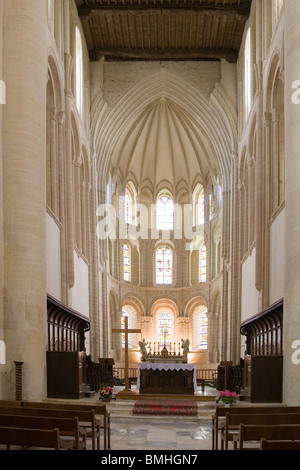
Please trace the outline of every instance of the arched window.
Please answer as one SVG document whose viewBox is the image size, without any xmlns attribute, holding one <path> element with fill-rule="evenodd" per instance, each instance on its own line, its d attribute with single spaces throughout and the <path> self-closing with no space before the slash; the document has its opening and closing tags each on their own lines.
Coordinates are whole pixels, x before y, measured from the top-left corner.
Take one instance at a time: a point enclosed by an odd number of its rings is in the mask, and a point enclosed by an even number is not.
<svg viewBox="0 0 300 470">
<path fill-rule="evenodd" d="M 128 243 L 124 243 L 123 248 L 123 275 L 124 281 L 130 282 L 131 280 L 131 249 Z"/>
<path fill-rule="evenodd" d="M 80 114 L 82 114 L 83 106 L 83 53 L 82 40 L 81 33 L 78 27 L 76 25 L 76 58 L 75 62 L 76 78 L 76 102 L 77 108 Z"/>
<path fill-rule="evenodd" d="M 246 120 L 251 109 L 252 93 L 252 85 L 251 62 L 251 31 L 250 26 L 247 32 L 245 44 L 244 67 L 244 93 L 245 115 Z"/>
<path fill-rule="evenodd" d="M 192 317 L 193 331 L 192 335 L 193 339 L 193 349 L 198 350 L 203 350 L 207 349 L 208 343 L 208 322 L 207 307 L 204 305 L 198 305 L 195 309 Z"/>
<path fill-rule="evenodd" d="M 156 207 L 157 223 L 157 229 L 160 230 L 173 230 L 174 223 L 173 210 L 173 202 L 172 198 L 168 195 L 167 194 L 163 194 L 158 198 Z"/>
<path fill-rule="evenodd" d="M 136 191 L 134 186 L 132 182 L 129 182 L 126 187 L 125 194 L 125 222 L 129 224 L 133 224 L 134 222 L 134 208 L 136 204 Z"/>
<path fill-rule="evenodd" d="M 207 254 L 206 245 L 203 245 L 199 253 L 199 281 L 202 282 L 206 282 L 207 278 Z"/>
<path fill-rule="evenodd" d="M 200 225 L 204 223 L 205 221 L 205 198 L 204 191 L 202 185 L 198 184 L 195 189 L 194 191 L 193 198 L 193 224 L 196 225 Z"/>
<path fill-rule="evenodd" d="M 208 319 L 207 312 L 203 312 L 200 318 L 200 349 L 207 349 L 208 328 Z"/>
<path fill-rule="evenodd" d="M 172 316 L 169 312 L 163 311 L 158 315 L 158 345 L 161 346 L 168 346 L 171 344 L 172 334 Z"/>
<path fill-rule="evenodd" d="M 156 284 L 165 284 L 169 285 L 172 284 L 173 270 L 173 253 L 172 249 L 167 246 L 160 246 L 156 251 Z"/>
<path fill-rule="evenodd" d="M 124 329 L 125 327 L 125 317 L 128 317 L 128 323 L 129 321 L 129 315 L 127 311 L 128 310 L 123 309 L 122 311 L 121 322 L 121 329 Z M 126 334 L 122 333 L 122 346 L 124 349 L 125 345 L 125 335 Z M 129 324 L 128 325 L 129 327 Z"/>
<path fill-rule="evenodd" d="M 51 29 L 53 29 L 54 17 L 54 4 L 53 0 L 48 0 L 47 10 L 48 22 L 49 25 Z"/>
</svg>

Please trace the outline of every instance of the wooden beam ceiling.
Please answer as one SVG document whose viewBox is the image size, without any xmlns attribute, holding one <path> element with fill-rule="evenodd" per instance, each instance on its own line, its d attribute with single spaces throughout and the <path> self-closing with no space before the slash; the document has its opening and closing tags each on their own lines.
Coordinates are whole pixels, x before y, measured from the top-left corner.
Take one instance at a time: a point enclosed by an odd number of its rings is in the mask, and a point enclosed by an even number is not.
<svg viewBox="0 0 300 470">
<path fill-rule="evenodd" d="M 79 16 L 81 20 L 91 60 L 99 60 L 102 56 L 109 60 L 216 60 L 225 59 L 231 63 L 237 60 L 246 22 L 249 16 L 251 7 L 251 0 L 127 0 L 76 0 Z"/>
</svg>

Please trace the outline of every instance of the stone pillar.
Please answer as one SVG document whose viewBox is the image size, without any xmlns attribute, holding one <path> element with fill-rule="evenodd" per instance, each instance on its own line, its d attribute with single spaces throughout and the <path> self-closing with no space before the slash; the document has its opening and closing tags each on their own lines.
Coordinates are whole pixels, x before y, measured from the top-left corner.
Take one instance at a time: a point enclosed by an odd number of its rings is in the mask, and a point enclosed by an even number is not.
<svg viewBox="0 0 300 470">
<path fill-rule="evenodd" d="M 4 89 L 5 85 L 3 81 L 2 59 L 3 43 L 3 2 L 0 2 L 0 81 L 1 79 L 0 86 L 0 208 L 1 206 L 0 215 L 0 397 L 2 397 L 2 390 L 5 384 L 5 378 L 4 374 L 5 368 L 4 364 L 5 360 L 4 328 L 4 314 L 3 309 L 4 295 L 4 244 L 3 221 L 3 184 L 2 161 L 2 111 L 5 104 L 5 93 Z"/>
<path fill-rule="evenodd" d="M 300 133 L 300 105 L 292 98 L 295 91 L 293 87 L 294 82 L 300 80 L 300 50 L 299 46 L 300 34 L 300 0 L 287 0 L 285 4 L 285 26 L 285 36 L 284 41 L 285 47 L 285 146 L 286 181 L 285 210 L 286 215 L 285 236 L 285 259 L 286 263 L 285 276 L 285 287 L 283 328 L 284 336 L 283 340 L 284 352 L 284 381 L 283 400 L 289 405 L 298 404 L 300 400 L 300 372 L 299 355 L 292 354 L 296 352 L 295 346 L 299 349 L 300 333 L 300 301 L 299 290 L 300 268 L 300 211 L 299 207 L 300 195 L 300 187 L 299 183 L 300 177 L 299 141 Z"/>
<path fill-rule="evenodd" d="M 240 222 L 239 217 L 240 213 L 239 209 L 240 203 L 240 196 L 238 188 L 238 161 L 237 156 L 233 153 L 232 160 L 232 231 L 231 229 L 232 237 L 232 249 L 231 282 L 231 306 L 230 319 L 228 325 L 229 360 L 233 361 L 234 363 L 238 363 L 240 358 L 240 342 L 239 327 L 241 319 L 240 299 L 241 297 L 239 293 L 240 277 L 240 228 Z"/>
<path fill-rule="evenodd" d="M 90 251 L 89 255 L 90 265 L 90 290 L 91 294 L 90 303 L 91 327 L 91 354 L 92 358 L 100 357 L 100 339 L 101 335 L 100 328 L 100 311 L 101 307 L 100 300 L 100 290 L 99 279 L 100 275 L 98 269 L 98 240 L 96 234 L 96 199 L 97 201 L 96 192 L 96 166 L 95 155 L 92 149 L 91 154 L 91 162 L 90 166 L 91 170 L 91 189 L 90 206 L 89 210 L 90 216 L 89 220 L 90 226 Z"/>
<path fill-rule="evenodd" d="M 73 181 L 73 176 L 72 133 L 71 115 L 72 103 L 72 94 L 71 87 L 73 64 L 73 59 L 69 54 L 65 54 L 65 132 L 65 159 L 65 174 L 66 214 L 67 240 L 66 238 L 67 261 L 67 276 L 69 289 L 73 287 L 75 283 L 74 260 L 74 243 L 75 239 L 74 230 L 74 217 L 73 208 L 74 204 Z"/>
<path fill-rule="evenodd" d="M 39 400 L 45 397 L 46 389 L 46 359 L 47 337 L 46 292 L 46 97 L 47 75 L 47 0 L 4 0 L 4 31 L 3 68 L 6 85 L 6 104 L 3 108 L 3 160 L 4 194 L 3 206 L 4 222 L 5 262 L 5 302 L 4 306 L 6 350 L 7 354 L 5 394 L 10 399 L 14 389 L 15 371 L 14 362 L 23 362 L 23 399 Z"/>
</svg>

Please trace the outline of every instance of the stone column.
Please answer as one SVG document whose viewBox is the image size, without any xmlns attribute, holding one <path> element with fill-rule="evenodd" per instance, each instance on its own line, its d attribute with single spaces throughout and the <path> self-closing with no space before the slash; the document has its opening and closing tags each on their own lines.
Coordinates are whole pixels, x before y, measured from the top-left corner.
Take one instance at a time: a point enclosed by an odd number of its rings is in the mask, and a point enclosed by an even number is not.
<svg viewBox="0 0 300 470">
<path fill-rule="evenodd" d="M 2 161 L 2 111 L 5 104 L 5 93 L 4 89 L 5 85 L 3 81 L 2 59 L 3 43 L 3 2 L 0 2 L 0 81 L 1 79 L 0 86 L 0 209 L 1 207 L 0 214 L 0 396 L 2 396 L 2 390 L 5 383 L 5 364 L 4 366 L 5 359 L 4 327 L 4 314 L 3 309 L 4 295 L 4 243 L 3 220 L 3 184 Z"/>
<path fill-rule="evenodd" d="M 46 97 L 47 75 L 47 0 L 4 0 L 4 36 L 3 63 L 4 77 L 7 87 L 6 104 L 3 108 L 3 153 L 4 199 L 3 203 L 5 256 L 5 303 L 4 307 L 5 325 L 5 337 L 7 357 L 5 394 L 10 396 L 14 388 L 14 361 L 23 362 L 23 399 L 39 400 L 45 397 L 46 389 L 46 359 L 47 337 L 46 292 Z"/>
<path fill-rule="evenodd" d="M 57 166 L 57 132 L 56 113 L 55 109 L 51 112 L 50 119 L 50 150 L 51 172 L 51 208 L 55 215 L 58 216 L 58 205 L 57 182 L 58 175 Z"/>
<path fill-rule="evenodd" d="M 89 256 L 90 264 L 90 288 L 91 296 L 90 300 L 91 330 L 91 355 L 94 360 L 98 357 L 100 357 L 100 343 L 101 345 L 100 336 L 101 338 L 100 325 L 101 306 L 100 299 L 100 290 L 99 279 L 100 275 L 98 271 L 98 261 L 99 257 L 98 252 L 98 240 L 96 234 L 96 178 L 96 168 L 95 155 L 93 150 L 91 150 L 91 161 L 90 165 L 91 171 L 91 187 L 90 208 L 89 212 L 90 216 L 89 220 L 90 228 L 90 252 Z"/>
<path fill-rule="evenodd" d="M 229 360 L 233 361 L 234 363 L 238 363 L 240 356 L 240 342 L 239 327 L 241 319 L 240 299 L 241 297 L 239 291 L 240 281 L 240 271 L 241 273 L 240 264 L 240 222 L 239 218 L 240 212 L 240 196 L 238 188 L 238 161 L 237 157 L 234 153 L 232 156 L 232 227 L 231 231 L 232 235 L 232 258 L 231 269 L 231 304 L 230 319 L 227 327 L 228 329 Z"/>
<path fill-rule="evenodd" d="M 285 36 L 284 40 L 285 46 L 285 151 L 286 177 L 285 213 L 286 217 L 285 234 L 285 259 L 286 263 L 285 276 L 285 291 L 283 325 L 284 336 L 283 340 L 284 354 L 284 381 L 283 400 L 289 405 L 298 404 L 300 400 L 300 371 L 299 354 L 295 356 L 297 343 L 299 350 L 300 334 L 300 299 L 299 290 L 300 268 L 300 210 L 299 206 L 300 196 L 300 166 L 299 149 L 300 127 L 300 104 L 292 98 L 295 91 L 293 87 L 294 82 L 300 80 L 300 50 L 299 46 L 300 36 L 300 0 L 287 0 L 285 4 Z"/>
<path fill-rule="evenodd" d="M 72 79 L 73 61 L 72 57 L 68 54 L 65 54 L 65 133 L 64 137 L 65 141 L 64 151 L 65 149 L 65 195 L 66 207 L 65 211 L 66 217 L 66 231 L 67 237 L 66 241 L 67 259 L 67 277 L 69 289 L 73 287 L 75 283 L 74 260 L 74 243 L 75 239 L 74 230 L 74 217 L 73 208 L 74 204 L 73 181 L 72 131 L 71 117 L 72 99 L 71 83 Z"/>
</svg>

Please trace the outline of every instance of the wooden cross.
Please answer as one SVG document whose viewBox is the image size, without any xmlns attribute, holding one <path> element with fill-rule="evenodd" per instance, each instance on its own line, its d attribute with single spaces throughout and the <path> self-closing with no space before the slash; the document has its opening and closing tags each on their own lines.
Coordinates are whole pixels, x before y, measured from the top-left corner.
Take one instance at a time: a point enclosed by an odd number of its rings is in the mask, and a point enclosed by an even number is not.
<svg viewBox="0 0 300 470">
<path fill-rule="evenodd" d="M 128 326 L 128 318 L 127 316 L 124 318 L 125 322 L 125 328 L 123 329 L 112 329 L 113 334 L 114 333 L 120 333 L 125 334 L 125 389 L 118 393 L 123 394 L 127 394 L 134 393 L 130 390 L 129 385 L 129 354 L 128 343 L 129 345 L 128 334 L 131 333 L 141 333 L 141 329 L 129 329 Z"/>
</svg>

